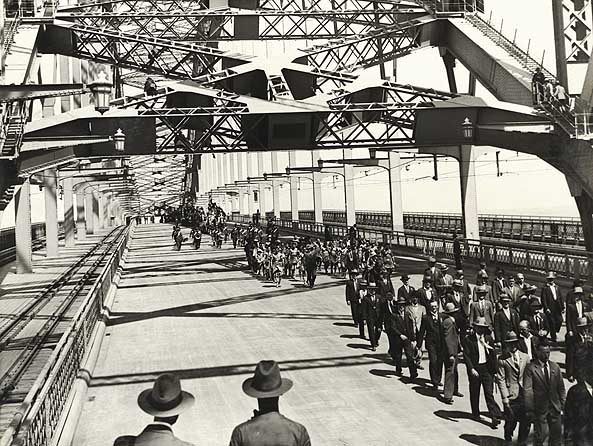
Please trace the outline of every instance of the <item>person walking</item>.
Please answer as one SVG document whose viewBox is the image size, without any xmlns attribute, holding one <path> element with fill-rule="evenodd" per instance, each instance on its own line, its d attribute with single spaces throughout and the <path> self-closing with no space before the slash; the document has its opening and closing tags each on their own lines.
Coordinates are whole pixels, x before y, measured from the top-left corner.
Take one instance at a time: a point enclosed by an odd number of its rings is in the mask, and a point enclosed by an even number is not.
<svg viewBox="0 0 593 446">
<path fill-rule="evenodd" d="M 249 420 L 235 427 L 232 432 L 229 446 L 310 446 L 311 442 L 307 429 L 302 425 L 280 414 L 279 409 L 279 397 L 289 391 L 294 383 L 289 379 L 281 377 L 280 369 L 277 363 L 271 360 L 265 360 L 258 363 L 254 372 L 254 376 L 244 381 L 242 387 L 244 393 L 248 396 L 258 400 L 258 409 L 254 411 L 254 416 Z"/>
<path fill-rule="evenodd" d="M 385 327 L 390 341 L 390 353 L 395 365 L 397 375 L 402 375 L 402 352 L 404 352 L 406 357 L 406 361 L 410 374 L 410 379 L 415 379 L 417 375 L 416 365 L 414 360 L 412 342 L 416 340 L 411 321 L 405 311 L 406 303 L 405 299 L 399 297 L 395 303 L 395 308 L 391 306 L 386 317 Z"/>
<path fill-rule="evenodd" d="M 542 287 L 541 298 L 544 311 L 549 324 L 550 331 L 549 333 L 552 341 L 556 342 L 557 338 L 557 334 L 560 330 L 563 320 L 563 315 L 565 311 L 565 304 L 559 287 L 555 282 L 556 274 L 553 272 L 549 272 L 546 278 L 547 281 L 546 286 Z"/>
<path fill-rule="evenodd" d="M 491 301 L 485 298 L 488 294 L 488 290 L 484 284 L 475 288 L 475 292 L 477 296 L 477 301 L 471 305 L 470 312 L 470 324 L 474 324 L 478 318 L 484 318 L 489 327 L 493 328 L 494 318 L 494 307 Z"/>
<path fill-rule="evenodd" d="M 583 376 L 579 379 L 578 383 L 569 389 L 566 398 L 564 420 L 565 418 L 565 437 L 571 441 L 573 446 L 593 446 L 593 352 L 589 351 L 588 357 L 586 362 L 587 366 L 583 371 Z"/>
<path fill-rule="evenodd" d="M 418 346 L 421 347 L 423 343 L 428 353 L 429 363 L 429 373 L 431 382 L 436 390 L 442 385 L 443 363 L 443 346 L 441 322 L 441 316 L 439 312 L 439 304 L 434 300 L 430 305 L 430 314 L 424 314 L 422 318 L 421 329 L 418 341 Z"/>
<path fill-rule="evenodd" d="M 496 356 L 494 346 L 494 341 L 489 332 L 490 330 L 489 325 L 484 317 L 478 317 L 473 324 L 473 329 L 474 333 L 469 334 L 464 338 L 463 347 L 464 358 L 466 366 L 469 381 L 470 401 L 473 418 L 479 420 L 481 419 L 479 407 L 480 397 L 480 389 L 483 389 L 486 402 L 489 414 L 492 420 L 491 426 L 494 430 L 499 426 L 502 415 L 500 408 L 496 402 L 493 395 L 494 387 L 494 377 L 496 373 Z"/>
<path fill-rule="evenodd" d="M 407 301 L 405 302 L 410 302 L 410 298 L 412 294 L 416 292 L 415 288 L 409 284 L 410 278 L 407 274 L 403 274 L 400 279 L 403 285 L 399 287 L 397 291 L 397 298 L 402 297 Z"/>
<path fill-rule="evenodd" d="M 347 305 L 350 305 L 352 319 L 354 324 L 359 330 L 359 336 L 363 339 L 365 338 L 364 333 L 364 320 L 362 316 L 361 296 L 362 286 L 367 284 L 362 281 L 362 277 L 359 273 L 358 269 L 354 268 L 349 273 L 349 278 L 346 282 L 345 296 Z"/>
<path fill-rule="evenodd" d="M 155 418 L 138 436 L 122 436 L 115 439 L 114 446 L 192 446 L 192 444 L 181 440 L 174 436 L 172 427 L 176 422 L 180 414 L 192 407 L 195 401 L 194 396 L 190 393 L 182 390 L 179 379 L 176 375 L 166 373 L 157 377 L 152 388 L 143 390 L 138 396 L 137 403 L 141 410 Z"/>
<path fill-rule="evenodd" d="M 377 287 L 376 283 L 370 282 L 366 288 L 366 292 L 362 298 L 362 318 L 366 322 L 369 339 L 372 351 L 376 351 L 376 347 L 378 346 L 378 340 L 381 333 L 381 328 L 382 322 L 380 316 L 381 314 L 380 303 L 376 295 Z"/>
<path fill-rule="evenodd" d="M 458 310 L 453 303 L 446 303 L 444 310 L 441 325 L 443 356 L 445 368 L 445 378 L 443 394 L 443 401 L 449 405 L 453 403 L 453 396 L 463 397 L 458 388 L 458 355 L 460 350 L 459 335 L 457 329 L 454 315 Z"/>
<path fill-rule="evenodd" d="M 560 111 L 565 112 L 569 110 L 568 103 L 568 96 L 564 87 L 559 81 L 555 81 L 554 91 L 553 96 L 557 102 Z"/>
<path fill-rule="evenodd" d="M 460 241 L 457 233 L 454 233 L 453 238 L 453 250 L 455 265 L 455 269 L 460 271 L 463 267 L 462 262 L 462 249 Z"/>
<path fill-rule="evenodd" d="M 533 420 L 534 430 L 534 446 L 543 446 L 549 438 L 549 446 L 560 446 L 562 442 L 562 425 L 561 416 L 564 406 L 566 395 L 562 374 L 559 365 L 549 360 L 550 352 L 549 341 L 543 340 L 537 346 L 536 359 L 527 366 L 524 372 L 524 380 L 523 384 L 525 395 L 525 407 L 527 415 Z"/>
<path fill-rule="evenodd" d="M 542 103 L 544 99 L 544 85 L 546 81 L 545 76 L 540 67 L 537 67 L 533 76 L 532 81 L 532 90 L 534 105 L 537 105 Z"/>
<path fill-rule="evenodd" d="M 506 338 L 507 332 L 513 331 L 515 334 L 519 332 L 519 326 L 520 320 L 518 312 L 510 307 L 511 297 L 503 293 L 500 297 L 501 309 L 495 313 L 494 320 L 494 333 L 497 344 L 502 344 Z"/>
<path fill-rule="evenodd" d="M 504 438 L 507 445 L 512 445 L 513 433 L 519 424 L 518 442 L 518 446 L 526 446 L 530 430 L 531 424 L 530 420 L 526 417 L 524 405 L 523 379 L 525 369 L 530 361 L 529 356 L 518 349 L 518 343 L 519 339 L 517 335 L 514 331 L 509 331 L 503 341 L 504 349 L 503 353 L 498 357 L 496 379 L 497 384 L 501 397 L 504 409 L 505 420 L 504 429 Z"/>
</svg>

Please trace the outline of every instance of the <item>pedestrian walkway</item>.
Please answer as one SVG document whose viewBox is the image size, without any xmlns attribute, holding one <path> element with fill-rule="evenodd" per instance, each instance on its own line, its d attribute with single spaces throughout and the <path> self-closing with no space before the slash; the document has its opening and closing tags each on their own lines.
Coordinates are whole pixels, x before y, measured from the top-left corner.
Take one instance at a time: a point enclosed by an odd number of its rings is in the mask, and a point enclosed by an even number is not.
<svg viewBox="0 0 593 446">
<path fill-rule="evenodd" d="M 254 402 L 241 392 L 241 382 L 252 374 L 255 364 L 262 359 L 274 359 L 280 363 L 283 375 L 295 381 L 294 389 L 281 399 L 281 411 L 307 427 L 314 445 L 489 445 L 502 443 L 503 429 L 492 430 L 487 424 L 470 420 L 469 397 L 456 399 L 452 407 L 439 402 L 427 379 L 427 370 L 420 371 L 420 381 L 411 385 L 406 377 L 398 378 L 387 354 L 387 340 L 384 335 L 378 352 L 371 352 L 367 342 L 358 338 L 345 302 L 343 281 L 321 275 L 314 289 L 305 288 L 298 282 L 283 281 L 279 289 L 252 277 L 245 269 L 243 252 L 226 244 L 219 250 L 211 248 L 208 237 L 204 237 L 202 248 L 196 252 L 187 242 L 179 252 L 173 250 L 170 225 L 139 225 L 135 231 L 95 370 L 73 444 L 89 446 L 111 444 L 119 435 L 139 433 L 150 420 L 136 405 L 137 395 L 161 373 L 172 372 L 181 376 L 183 388 L 196 395 L 196 405 L 182 416 L 174 428 L 177 436 L 196 445 L 227 445 L 233 426 L 253 416 Z M 407 256 L 397 258 L 401 272 L 421 272 L 425 260 Z M 467 394 L 467 375 L 460 365 L 460 390 Z M 422 276 L 414 273 L 411 284 L 418 286 Z"/>
</svg>

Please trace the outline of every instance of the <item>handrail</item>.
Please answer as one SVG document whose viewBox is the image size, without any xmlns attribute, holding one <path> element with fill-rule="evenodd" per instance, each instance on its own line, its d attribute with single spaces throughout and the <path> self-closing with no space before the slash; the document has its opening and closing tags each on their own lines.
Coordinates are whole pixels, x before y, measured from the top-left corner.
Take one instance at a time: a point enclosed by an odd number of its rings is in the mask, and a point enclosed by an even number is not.
<svg viewBox="0 0 593 446">
<path fill-rule="evenodd" d="M 109 256 L 101 272 L 90 289 L 68 328 L 64 332 L 42 371 L 37 378 L 10 424 L 0 440 L 0 446 L 18 445 L 31 446 L 48 445 L 60 418 L 61 413 L 86 351 L 93 329 L 103 305 L 103 300 L 119 265 L 123 252 L 128 241 L 132 224 L 124 229 L 123 235 L 118 238 L 116 247 Z"/>
</svg>

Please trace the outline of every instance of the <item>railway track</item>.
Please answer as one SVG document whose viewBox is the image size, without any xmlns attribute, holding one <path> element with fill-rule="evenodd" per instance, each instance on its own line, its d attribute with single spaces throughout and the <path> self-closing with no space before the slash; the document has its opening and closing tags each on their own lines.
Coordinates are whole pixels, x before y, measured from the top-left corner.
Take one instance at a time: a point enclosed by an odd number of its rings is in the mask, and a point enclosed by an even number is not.
<svg viewBox="0 0 593 446">
<path fill-rule="evenodd" d="M 62 335 L 66 331 L 78 309 L 100 274 L 114 246 L 125 231 L 125 227 L 117 227 L 91 249 L 82 259 L 67 270 L 40 294 L 17 310 L 14 316 L 0 327 L 0 432 L 4 431 L 42 370 Z"/>
</svg>

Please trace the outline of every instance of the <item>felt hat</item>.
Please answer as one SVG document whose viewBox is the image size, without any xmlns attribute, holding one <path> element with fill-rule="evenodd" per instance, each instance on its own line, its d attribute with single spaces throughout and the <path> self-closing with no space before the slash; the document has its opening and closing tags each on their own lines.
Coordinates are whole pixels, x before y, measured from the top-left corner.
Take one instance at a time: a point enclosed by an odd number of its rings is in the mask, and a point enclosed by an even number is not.
<svg viewBox="0 0 593 446">
<path fill-rule="evenodd" d="M 509 331 L 506 336 L 504 342 L 508 344 L 508 343 L 512 343 L 520 341 L 517 335 L 514 331 Z"/>
<path fill-rule="evenodd" d="M 443 263 L 439 265 L 439 269 L 442 271 L 444 271 L 448 270 L 448 265 Z"/>
<path fill-rule="evenodd" d="M 487 323 L 485 318 L 483 317 L 477 317 L 474 321 L 472 325 L 475 327 L 484 327 L 489 328 L 489 326 Z"/>
<path fill-rule="evenodd" d="M 410 280 L 410 278 L 407 274 L 403 274 L 400 278 L 401 282 L 402 281 Z"/>
<path fill-rule="evenodd" d="M 583 294 L 584 292 L 582 287 L 575 287 L 573 293 L 576 294 Z"/>
<path fill-rule="evenodd" d="M 537 286 L 533 285 L 525 285 L 523 288 L 524 291 L 527 292 L 533 292 L 537 291 Z"/>
<path fill-rule="evenodd" d="M 451 313 L 458 311 L 458 309 L 453 302 L 448 302 L 445 306 L 443 312 L 448 314 Z"/>
<path fill-rule="evenodd" d="M 377 289 L 377 284 L 375 282 L 372 282 L 368 283 L 367 289 Z"/>
<path fill-rule="evenodd" d="M 436 263 L 437 260 L 436 259 L 434 256 L 430 256 L 428 259 L 428 262 L 431 263 Z"/>
<path fill-rule="evenodd" d="M 195 403 L 195 398 L 191 393 L 181 390 L 180 381 L 178 377 L 173 374 L 167 373 L 158 376 L 154 383 L 152 388 L 143 390 L 139 395 L 137 401 L 140 408 L 149 415 L 157 417 L 168 417 L 177 415 L 190 408 Z"/>
<path fill-rule="evenodd" d="M 585 317 L 579 317 L 581 318 L 577 318 L 576 325 L 576 327 L 586 327 L 590 325 L 591 324 L 587 318 Z"/>
<path fill-rule="evenodd" d="M 258 363 L 255 369 L 253 377 L 245 380 L 242 385 L 243 392 L 249 396 L 255 398 L 268 398 L 277 397 L 285 393 L 291 389 L 293 385 L 292 379 L 282 378 L 280 373 L 280 369 L 277 363 L 271 360 L 263 360 Z"/>
<path fill-rule="evenodd" d="M 541 301 L 540 298 L 536 297 L 530 300 L 530 306 L 534 308 L 540 308 L 543 306 Z"/>
<path fill-rule="evenodd" d="M 502 301 L 512 301 L 512 298 L 507 294 L 502 294 L 499 296 L 499 300 Z"/>
<path fill-rule="evenodd" d="M 459 279 L 454 279 L 453 282 L 453 286 L 463 286 L 463 281 Z"/>
<path fill-rule="evenodd" d="M 556 275 L 553 271 L 549 271 L 546 277 L 547 281 L 548 280 L 556 279 Z"/>
<path fill-rule="evenodd" d="M 486 294 L 488 293 L 488 289 L 484 285 L 480 285 L 475 288 L 477 294 Z"/>
<path fill-rule="evenodd" d="M 402 296 L 399 296 L 396 301 L 396 305 L 406 305 L 407 303 L 406 299 Z"/>
</svg>

